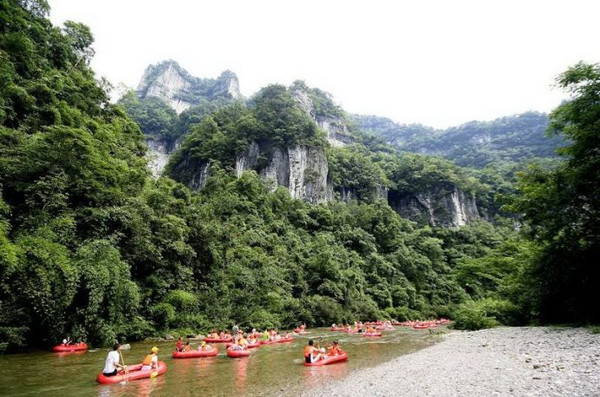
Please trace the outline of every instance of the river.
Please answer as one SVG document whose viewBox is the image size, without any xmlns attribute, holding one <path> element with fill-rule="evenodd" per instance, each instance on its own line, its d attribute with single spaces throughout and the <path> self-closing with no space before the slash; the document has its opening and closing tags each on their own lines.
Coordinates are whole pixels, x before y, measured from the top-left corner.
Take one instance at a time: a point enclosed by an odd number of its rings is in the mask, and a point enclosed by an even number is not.
<svg viewBox="0 0 600 397">
<path fill-rule="evenodd" d="M 436 339 L 429 332 L 410 328 L 397 327 L 378 338 L 368 338 L 361 335 L 332 332 L 328 328 L 310 329 L 308 334 L 298 337 L 294 342 L 262 346 L 252 352 L 251 357 L 234 359 L 225 356 L 224 344 L 214 344 L 220 351 L 217 357 L 207 358 L 173 359 L 171 355 L 175 342 L 171 341 L 131 343 L 131 350 L 122 351 L 126 365 L 139 363 L 153 346 L 159 347 L 158 359 L 167 363 L 167 372 L 162 376 L 112 385 L 99 385 L 95 380 L 97 373 L 103 368 L 108 349 L 92 349 L 84 352 L 64 353 L 36 352 L 1 356 L 0 365 L 0 395 L 15 396 L 96 396 L 103 397 L 126 396 L 298 396 L 302 390 L 317 387 L 330 379 L 339 379 L 349 375 L 355 369 L 374 366 L 398 356 L 412 352 L 435 343 Z M 306 367 L 302 365 L 302 351 L 310 338 L 325 344 L 337 339 L 350 358 L 347 362 L 318 367 Z M 199 342 L 191 342 L 194 348 Z"/>
</svg>

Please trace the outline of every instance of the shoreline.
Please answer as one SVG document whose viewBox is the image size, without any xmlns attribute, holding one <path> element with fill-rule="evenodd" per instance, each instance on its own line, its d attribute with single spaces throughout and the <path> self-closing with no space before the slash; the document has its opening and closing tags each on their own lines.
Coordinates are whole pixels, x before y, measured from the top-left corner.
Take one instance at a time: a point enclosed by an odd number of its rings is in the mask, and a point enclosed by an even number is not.
<svg viewBox="0 0 600 397">
<path fill-rule="evenodd" d="M 453 331 L 439 336 L 442 340 L 438 343 L 413 353 L 401 356 L 375 367 L 353 371 L 344 379 L 330 382 L 318 388 L 304 391 L 303 396 L 408 396 L 412 395 L 445 396 L 600 396 L 600 334 L 594 334 L 583 328 L 519 327 L 499 327 L 477 331 Z"/>
</svg>

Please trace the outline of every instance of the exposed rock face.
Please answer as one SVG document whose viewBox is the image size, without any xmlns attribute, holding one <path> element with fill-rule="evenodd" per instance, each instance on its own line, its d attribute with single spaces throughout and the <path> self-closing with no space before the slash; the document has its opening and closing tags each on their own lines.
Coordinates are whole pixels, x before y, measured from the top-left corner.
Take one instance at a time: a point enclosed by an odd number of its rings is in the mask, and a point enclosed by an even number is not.
<svg viewBox="0 0 600 397">
<path fill-rule="evenodd" d="M 293 97 L 296 102 L 316 123 L 327 135 L 327 139 L 330 144 L 335 147 L 342 147 L 354 142 L 354 138 L 350 135 L 348 127 L 344 118 L 339 116 L 319 114 L 309 93 L 309 88 L 301 82 L 291 87 Z M 327 102 L 332 100 L 330 98 L 326 98 Z"/>
<path fill-rule="evenodd" d="M 171 143 L 161 139 L 157 139 L 153 137 L 145 137 L 144 140 L 148 147 L 149 166 L 154 177 L 159 177 L 162 173 L 169 159 L 172 152 L 179 146 L 179 142 Z"/>
<path fill-rule="evenodd" d="M 160 73 L 156 75 L 156 71 L 151 65 L 147 68 L 143 75 L 139 85 L 137 91 L 139 97 L 157 97 L 162 99 L 172 107 L 178 114 L 191 106 L 192 104 L 177 97 L 178 94 L 190 86 L 190 83 L 174 64 L 169 63 L 165 69 Z"/>
<path fill-rule="evenodd" d="M 283 150 L 277 147 L 269 149 L 265 147 L 261 148 L 258 143 L 252 142 L 246 152 L 236 160 L 236 170 L 238 177 L 245 171 L 251 169 L 257 170 L 259 174 L 273 190 L 278 186 L 283 186 L 287 187 L 292 198 L 314 203 L 319 203 L 331 200 L 333 196 L 333 188 L 329 173 L 327 160 L 323 148 L 317 148 L 302 146 L 297 146 Z"/>
<path fill-rule="evenodd" d="M 389 188 L 379 185 L 372 190 L 369 195 L 370 200 L 384 199 L 384 200 L 388 201 Z M 344 187 L 342 187 L 339 189 L 341 201 L 350 202 L 351 200 L 355 200 L 359 199 L 358 195 L 355 189 Z"/>
<path fill-rule="evenodd" d="M 187 157 L 175 165 L 173 171 L 177 176 L 177 180 L 194 190 L 202 190 L 205 186 L 207 181 L 210 176 L 210 163 L 206 161 Z"/>
<path fill-rule="evenodd" d="M 217 79 L 203 79 L 192 76 L 175 61 L 167 61 L 154 65 L 150 65 L 144 73 L 136 92 L 140 98 L 154 96 L 162 99 L 167 103 L 179 114 L 189 107 L 197 105 L 203 100 L 213 100 L 221 98 L 230 99 L 237 99 L 242 98 L 239 88 L 239 81 L 235 73 L 228 71 L 223 72 Z"/>
<path fill-rule="evenodd" d="M 451 189 L 445 189 L 441 187 L 437 187 L 422 193 L 404 195 L 394 191 L 389 192 L 389 200 L 390 206 L 396 210 L 402 217 L 415 221 L 422 224 L 428 224 L 432 226 L 457 227 L 466 225 L 480 218 L 474 197 L 467 195 L 459 189 L 455 187 Z"/>
<path fill-rule="evenodd" d="M 318 126 L 327 133 L 327 139 L 330 144 L 335 147 L 343 147 L 354 142 L 354 138 L 349 133 L 345 120 L 338 117 L 327 117 L 319 116 L 315 118 L 315 120 Z"/>
</svg>

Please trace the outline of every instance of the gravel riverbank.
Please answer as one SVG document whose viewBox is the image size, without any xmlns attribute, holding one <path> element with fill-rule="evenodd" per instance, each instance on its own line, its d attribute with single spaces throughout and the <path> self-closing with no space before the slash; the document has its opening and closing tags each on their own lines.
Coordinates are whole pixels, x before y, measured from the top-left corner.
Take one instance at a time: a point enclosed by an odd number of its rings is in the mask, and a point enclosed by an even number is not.
<svg viewBox="0 0 600 397">
<path fill-rule="evenodd" d="M 566 328 L 562 329 L 543 327 L 500 327 L 476 332 L 454 331 L 438 336 L 442 342 L 411 354 L 402 356 L 373 368 L 354 371 L 346 379 L 331 382 L 317 389 L 307 390 L 303 395 L 312 397 L 323 396 L 541 396 L 600 396 L 600 334 L 594 334 L 585 329 Z"/>
</svg>

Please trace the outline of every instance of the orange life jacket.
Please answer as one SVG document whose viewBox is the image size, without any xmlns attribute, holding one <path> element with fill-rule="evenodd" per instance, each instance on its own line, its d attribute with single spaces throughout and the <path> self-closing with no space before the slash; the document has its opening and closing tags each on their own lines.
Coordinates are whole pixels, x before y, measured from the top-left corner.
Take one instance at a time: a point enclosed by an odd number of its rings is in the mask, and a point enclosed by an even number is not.
<svg viewBox="0 0 600 397">
<path fill-rule="evenodd" d="M 142 363 L 142 365 L 151 365 L 153 354 L 148 354 L 144 359 Z"/>
<path fill-rule="evenodd" d="M 330 350 L 329 354 L 330 356 L 334 356 L 340 354 L 340 350 L 339 346 L 333 346 Z"/>
<path fill-rule="evenodd" d="M 312 346 L 306 346 L 304 349 L 304 357 L 306 358 L 310 356 L 310 355 L 313 351 L 314 347 Z"/>
</svg>

